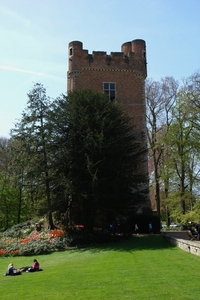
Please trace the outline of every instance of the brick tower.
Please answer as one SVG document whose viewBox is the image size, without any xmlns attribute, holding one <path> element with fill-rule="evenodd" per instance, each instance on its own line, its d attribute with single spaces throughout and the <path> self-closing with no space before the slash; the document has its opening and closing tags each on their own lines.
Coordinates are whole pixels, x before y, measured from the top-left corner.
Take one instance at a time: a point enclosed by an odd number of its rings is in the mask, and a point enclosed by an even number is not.
<svg viewBox="0 0 200 300">
<path fill-rule="evenodd" d="M 133 129 L 141 148 L 143 151 L 140 158 L 140 165 L 136 172 L 144 175 L 146 180 L 139 188 L 140 204 L 138 208 L 138 212 L 150 212 L 151 207 L 148 190 L 148 166 L 147 149 L 146 126 L 146 112 L 145 95 L 144 91 L 145 87 L 145 79 L 147 75 L 146 62 L 146 48 L 145 41 L 140 39 L 139 39 L 124 43 L 121 47 L 121 52 L 111 52 L 109 56 L 105 51 L 94 51 L 90 55 L 87 50 L 83 49 L 83 44 L 79 41 L 70 42 L 68 52 L 69 57 L 67 83 L 67 88 L 68 92 L 77 89 L 91 89 L 108 94 L 111 101 L 113 100 L 118 102 L 126 113 L 131 117 L 133 125 Z"/>
</svg>

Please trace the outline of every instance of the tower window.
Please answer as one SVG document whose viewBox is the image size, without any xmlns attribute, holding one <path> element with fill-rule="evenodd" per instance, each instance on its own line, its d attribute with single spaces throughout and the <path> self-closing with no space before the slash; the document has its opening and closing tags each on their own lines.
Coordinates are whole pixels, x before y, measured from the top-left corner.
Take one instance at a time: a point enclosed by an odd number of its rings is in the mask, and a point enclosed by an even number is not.
<svg viewBox="0 0 200 300">
<path fill-rule="evenodd" d="M 104 93 L 108 95 L 110 100 L 113 101 L 116 99 L 116 83 L 111 83 L 105 82 L 104 81 L 103 86 Z"/>
<path fill-rule="evenodd" d="M 73 48 L 71 48 L 73 47 L 69 48 L 69 56 L 72 56 L 73 54 Z"/>
</svg>

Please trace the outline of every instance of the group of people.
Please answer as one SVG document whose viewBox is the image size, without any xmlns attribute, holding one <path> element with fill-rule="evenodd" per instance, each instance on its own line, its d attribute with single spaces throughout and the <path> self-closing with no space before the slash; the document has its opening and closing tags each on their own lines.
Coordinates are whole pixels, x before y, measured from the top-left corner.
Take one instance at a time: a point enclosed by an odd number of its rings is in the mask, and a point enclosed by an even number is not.
<svg viewBox="0 0 200 300">
<path fill-rule="evenodd" d="M 150 222 L 148 226 L 149 228 L 149 233 L 152 234 L 153 234 L 153 226 L 151 222 Z M 139 228 L 136 222 L 135 227 L 135 232 L 138 236 L 139 232 Z"/>
<path fill-rule="evenodd" d="M 23 267 L 19 268 L 15 268 L 13 264 L 14 263 L 10 263 L 8 266 L 7 272 L 4 274 L 5 276 L 14 275 L 19 275 L 23 272 L 33 272 L 38 271 L 40 270 L 40 266 L 38 261 L 35 258 L 33 261 L 33 264 L 30 266 Z"/>
</svg>

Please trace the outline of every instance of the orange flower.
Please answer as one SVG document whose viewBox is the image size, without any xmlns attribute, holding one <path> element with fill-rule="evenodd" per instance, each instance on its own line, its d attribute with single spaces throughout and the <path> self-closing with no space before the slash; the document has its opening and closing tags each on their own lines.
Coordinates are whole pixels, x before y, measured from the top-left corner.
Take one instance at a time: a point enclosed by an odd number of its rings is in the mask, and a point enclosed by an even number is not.
<svg viewBox="0 0 200 300">
<path fill-rule="evenodd" d="M 50 232 L 50 236 L 54 238 L 56 237 L 60 237 L 65 234 L 64 233 L 62 230 L 51 230 Z"/>
<path fill-rule="evenodd" d="M 26 239 L 22 239 L 20 242 L 22 243 L 26 243 L 30 241 L 30 238 L 24 238 Z"/>
</svg>

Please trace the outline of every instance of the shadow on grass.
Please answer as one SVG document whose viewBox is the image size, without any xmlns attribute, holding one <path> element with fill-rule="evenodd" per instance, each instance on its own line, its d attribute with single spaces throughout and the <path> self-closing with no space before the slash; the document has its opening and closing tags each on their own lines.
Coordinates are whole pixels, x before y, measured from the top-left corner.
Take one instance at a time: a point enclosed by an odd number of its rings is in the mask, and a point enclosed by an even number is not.
<svg viewBox="0 0 200 300">
<path fill-rule="evenodd" d="M 132 251 L 130 252 L 141 250 L 147 250 L 170 249 L 175 248 L 175 246 L 171 244 L 161 235 L 147 235 L 143 236 L 138 235 L 140 236 L 133 236 L 128 239 L 120 239 L 114 242 L 106 244 L 98 244 L 78 249 L 76 250 L 81 251 L 92 251 L 90 252 L 107 251 L 111 250 L 118 251 L 126 252 Z"/>
</svg>

